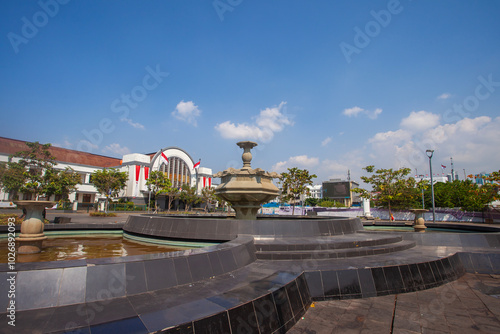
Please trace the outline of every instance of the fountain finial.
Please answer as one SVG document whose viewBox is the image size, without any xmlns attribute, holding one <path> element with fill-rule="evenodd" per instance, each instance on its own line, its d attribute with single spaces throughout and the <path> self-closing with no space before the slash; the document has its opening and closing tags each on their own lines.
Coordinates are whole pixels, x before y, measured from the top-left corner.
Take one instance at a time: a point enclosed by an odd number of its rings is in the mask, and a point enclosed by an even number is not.
<svg viewBox="0 0 500 334">
<path fill-rule="evenodd" d="M 243 165 L 243 169 L 251 169 L 251 162 L 252 158 L 251 149 L 259 144 L 256 143 L 251 141 L 242 141 L 237 143 L 238 146 L 244 150 L 243 154 L 242 155 Z"/>
</svg>

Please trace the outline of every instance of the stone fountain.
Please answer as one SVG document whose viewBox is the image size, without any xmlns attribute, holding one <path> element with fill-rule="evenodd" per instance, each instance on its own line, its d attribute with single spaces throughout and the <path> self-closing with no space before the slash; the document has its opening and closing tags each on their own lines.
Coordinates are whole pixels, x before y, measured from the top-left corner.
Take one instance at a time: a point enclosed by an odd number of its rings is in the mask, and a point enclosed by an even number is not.
<svg viewBox="0 0 500 334">
<path fill-rule="evenodd" d="M 236 144 L 244 150 L 242 157 L 243 165 L 242 169 L 229 168 L 214 175 L 214 177 L 221 178 L 221 184 L 215 189 L 215 193 L 220 197 L 231 204 L 236 213 L 236 219 L 245 220 L 255 220 L 258 211 L 263 203 L 265 203 L 279 195 L 279 189 L 272 183 L 272 179 L 281 177 L 280 174 L 273 172 L 269 173 L 259 168 L 255 169 L 251 169 L 251 162 L 252 158 L 251 149 L 259 144 L 251 141 L 243 141 Z"/>
<path fill-rule="evenodd" d="M 44 221 L 43 212 L 45 208 L 51 206 L 55 203 L 51 201 L 16 201 L 15 204 L 20 208 L 26 210 L 26 215 L 21 226 L 21 232 L 16 239 L 19 245 L 18 254 L 33 254 L 40 253 L 42 249 L 42 243 L 47 238 L 44 233 Z"/>
</svg>

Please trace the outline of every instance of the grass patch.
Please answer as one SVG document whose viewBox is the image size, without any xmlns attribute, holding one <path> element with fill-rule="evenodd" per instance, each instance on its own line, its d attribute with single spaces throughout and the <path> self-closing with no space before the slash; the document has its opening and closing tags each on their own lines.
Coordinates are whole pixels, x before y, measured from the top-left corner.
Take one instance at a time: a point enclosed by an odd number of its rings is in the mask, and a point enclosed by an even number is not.
<svg viewBox="0 0 500 334">
<path fill-rule="evenodd" d="M 114 213 L 97 212 L 91 212 L 89 215 L 93 217 L 115 217 L 118 216 Z"/>
<path fill-rule="evenodd" d="M 25 217 L 21 218 L 16 214 L 0 214 L 0 226 L 4 225 L 8 225 L 9 222 L 9 218 L 15 218 L 15 224 L 21 224 Z M 50 223 L 49 220 L 45 219 L 44 222 L 44 224 L 46 224 Z"/>
</svg>

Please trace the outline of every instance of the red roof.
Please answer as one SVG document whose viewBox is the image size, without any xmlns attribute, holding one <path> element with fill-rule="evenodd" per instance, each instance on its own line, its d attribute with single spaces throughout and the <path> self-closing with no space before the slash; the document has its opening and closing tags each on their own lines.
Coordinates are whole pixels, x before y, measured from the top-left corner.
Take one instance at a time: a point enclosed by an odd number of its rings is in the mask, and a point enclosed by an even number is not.
<svg viewBox="0 0 500 334">
<path fill-rule="evenodd" d="M 49 150 L 57 162 L 71 163 L 90 166 L 101 167 L 115 167 L 120 165 L 120 159 L 74 150 L 52 146 Z M 1 137 L 0 138 L 0 153 L 9 154 L 14 154 L 17 152 L 27 150 L 28 148 L 25 141 Z"/>
</svg>

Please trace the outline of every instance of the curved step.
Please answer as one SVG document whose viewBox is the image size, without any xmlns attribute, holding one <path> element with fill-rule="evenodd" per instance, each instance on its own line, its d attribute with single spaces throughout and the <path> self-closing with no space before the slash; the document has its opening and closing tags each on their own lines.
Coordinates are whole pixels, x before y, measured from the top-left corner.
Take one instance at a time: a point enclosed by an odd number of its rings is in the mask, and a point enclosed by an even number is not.
<svg viewBox="0 0 500 334">
<path fill-rule="evenodd" d="M 304 251 L 309 250 L 314 251 L 319 250 L 342 249 L 384 245 L 396 243 L 401 241 L 404 239 L 399 235 L 377 234 L 354 234 L 349 235 L 314 238 L 288 238 L 284 239 L 262 238 L 254 237 L 254 241 L 256 250 L 262 252 L 275 252 L 298 251 Z"/>
<path fill-rule="evenodd" d="M 407 240 L 389 244 L 370 246 L 336 249 L 323 249 L 307 250 L 285 251 L 259 251 L 256 253 L 257 259 L 268 260 L 288 260 L 311 259 L 343 258 L 383 254 L 391 253 L 409 249 L 414 247 L 416 242 Z"/>
</svg>

